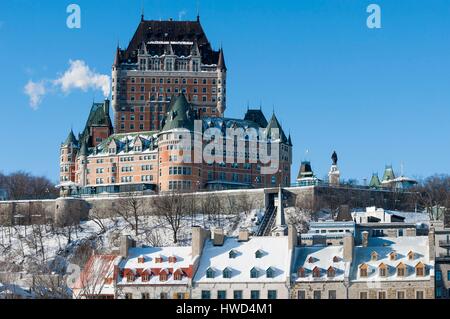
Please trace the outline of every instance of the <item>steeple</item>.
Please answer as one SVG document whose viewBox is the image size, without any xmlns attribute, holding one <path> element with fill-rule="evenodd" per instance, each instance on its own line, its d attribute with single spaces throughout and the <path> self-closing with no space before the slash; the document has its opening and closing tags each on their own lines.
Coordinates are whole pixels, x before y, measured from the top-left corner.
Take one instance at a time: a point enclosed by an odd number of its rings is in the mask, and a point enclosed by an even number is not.
<svg viewBox="0 0 450 319">
<path fill-rule="evenodd" d="M 79 156 L 86 156 L 88 155 L 88 151 L 86 143 L 83 141 L 81 145 L 80 152 L 79 151 Z"/>
<path fill-rule="evenodd" d="M 217 68 L 220 70 L 226 71 L 227 70 L 224 57 L 223 49 L 221 48 L 219 51 L 219 55 L 218 59 Z"/>
<path fill-rule="evenodd" d="M 272 137 L 272 130 L 274 129 L 278 129 L 280 139 L 281 138 L 281 143 L 286 143 L 287 141 L 286 135 L 285 134 L 280 123 L 279 122 L 274 112 L 272 116 L 272 117 L 266 129 L 266 136 L 268 137 Z"/>
<path fill-rule="evenodd" d="M 381 183 L 377 173 L 373 173 L 369 185 L 370 188 L 379 188 L 381 185 Z"/>
</svg>

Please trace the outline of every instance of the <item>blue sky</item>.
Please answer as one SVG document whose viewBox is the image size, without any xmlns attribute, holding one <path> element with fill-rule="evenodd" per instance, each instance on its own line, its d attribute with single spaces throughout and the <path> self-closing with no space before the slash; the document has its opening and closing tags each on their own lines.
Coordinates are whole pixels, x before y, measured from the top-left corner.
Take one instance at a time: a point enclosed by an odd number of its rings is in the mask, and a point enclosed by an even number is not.
<svg viewBox="0 0 450 319">
<path fill-rule="evenodd" d="M 268 117 L 274 109 L 286 132 L 291 132 L 294 144 L 293 177 L 297 172 L 300 162 L 306 157 L 310 160 L 317 175 L 322 178 L 329 169 L 332 150 L 338 151 L 341 173 L 344 178 L 370 178 L 372 172 L 383 172 L 385 164 L 393 164 L 397 172 L 403 162 L 406 175 L 423 177 L 436 173 L 449 173 L 450 153 L 450 5 L 448 0 L 313 0 L 281 1 L 145 0 L 145 19 L 195 19 L 198 2 L 203 27 L 215 49 L 223 44 L 228 70 L 228 117 L 242 117 L 248 103 L 256 108 L 261 104 Z M 118 40 L 123 48 L 133 35 L 140 18 L 141 0 L 104 0 L 40 1 L 11 0 L 0 2 L 0 77 L 1 81 L 0 170 L 6 173 L 17 170 L 25 170 L 57 180 L 59 146 L 72 126 L 76 132 L 83 128 L 93 99 L 103 100 L 102 90 L 74 90 L 67 92 L 56 91 L 46 95 L 36 110 L 31 108 L 23 89 L 29 80 L 55 79 L 67 70 L 70 60 L 83 60 L 95 72 L 110 75 L 116 45 Z M 74 31 L 66 27 L 66 8 L 71 2 L 81 6 L 82 29 Z M 382 30 L 368 29 L 366 7 L 371 3 L 380 4 L 382 11 Z"/>
</svg>

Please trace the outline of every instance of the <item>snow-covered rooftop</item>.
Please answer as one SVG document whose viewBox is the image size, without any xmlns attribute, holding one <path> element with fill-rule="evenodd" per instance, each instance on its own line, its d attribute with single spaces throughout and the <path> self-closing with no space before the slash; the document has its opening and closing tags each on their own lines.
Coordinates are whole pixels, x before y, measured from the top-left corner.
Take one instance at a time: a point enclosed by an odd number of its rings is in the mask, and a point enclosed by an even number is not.
<svg viewBox="0 0 450 319">
<path fill-rule="evenodd" d="M 388 281 L 429 280 L 434 274 L 434 261 L 430 261 L 429 254 L 429 245 L 428 237 L 424 236 L 418 236 L 416 237 L 398 237 L 394 238 L 388 237 L 373 237 L 369 238 L 369 243 L 368 247 L 356 246 L 354 254 L 354 265 L 351 276 L 351 280 L 362 281 L 374 281 L 372 280 Z M 423 276 L 416 276 L 415 267 L 420 263 L 424 264 L 426 270 Z M 398 276 L 396 270 L 400 263 L 406 266 L 406 271 L 405 276 Z M 365 264 L 368 268 L 367 277 L 360 277 L 360 267 Z M 383 264 L 387 266 L 387 276 L 380 276 L 379 267 Z M 372 253 L 376 253 L 377 257 L 374 261 L 372 258 Z M 395 258 L 391 259 L 391 253 L 395 253 Z M 413 259 L 409 258 L 409 253 L 413 253 Z"/>
<path fill-rule="evenodd" d="M 349 273 L 350 269 L 350 265 L 348 262 L 344 262 L 343 257 L 343 246 L 311 246 L 307 247 L 297 247 L 295 250 L 295 254 L 293 264 L 293 271 L 292 278 L 296 281 L 300 282 L 301 281 L 342 281 Z M 334 270 L 334 276 L 328 276 L 327 271 L 331 266 Z M 313 270 L 320 271 L 320 277 L 313 277 Z M 300 278 L 298 271 L 302 267 L 304 271 L 304 276 Z"/>
<path fill-rule="evenodd" d="M 205 244 L 198 269 L 194 279 L 198 283 L 229 282 L 259 282 L 263 283 L 274 282 L 285 282 L 289 276 L 290 260 L 290 254 L 288 248 L 288 237 L 252 237 L 246 242 L 239 242 L 237 238 L 226 237 L 223 246 L 214 246 L 212 241 L 208 240 Z M 226 269 L 232 272 L 230 278 L 224 278 L 223 272 Z M 213 271 L 215 278 L 207 278 L 207 270 Z M 251 278 L 251 273 L 252 269 L 258 272 L 257 278 Z M 234 258 L 229 255 L 233 250 Z M 272 276 L 267 276 L 268 269 Z"/>
</svg>

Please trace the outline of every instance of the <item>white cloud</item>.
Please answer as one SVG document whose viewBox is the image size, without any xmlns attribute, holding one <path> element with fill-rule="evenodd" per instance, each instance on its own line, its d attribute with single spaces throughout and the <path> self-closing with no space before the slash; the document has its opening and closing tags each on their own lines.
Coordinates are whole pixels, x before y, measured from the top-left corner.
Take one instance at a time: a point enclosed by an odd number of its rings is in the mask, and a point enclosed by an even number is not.
<svg viewBox="0 0 450 319">
<path fill-rule="evenodd" d="M 31 107 L 36 110 L 38 107 L 47 91 L 44 81 L 37 82 L 33 82 L 31 79 L 25 86 L 24 91 L 25 94 L 29 96 L 30 104 Z"/>
<path fill-rule="evenodd" d="M 101 90 L 106 98 L 110 92 L 110 77 L 106 75 L 99 74 L 90 69 L 88 65 L 82 60 L 78 60 L 72 61 L 71 59 L 69 69 L 59 78 L 53 81 L 54 85 L 60 86 L 61 90 L 65 93 L 70 93 L 74 89 L 80 89 L 86 91 L 89 89 L 97 89 Z"/>
<path fill-rule="evenodd" d="M 110 78 L 108 75 L 104 75 L 97 73 L 93 70 L 82 60 L 70 60 L 69 62 L 70 66 L 60 77 L 54 80 L 49 80 L 45 79 L 38 82 L 35 82 L 31 80 L 27 83 L 24 89 L 24 93 L 29 96 L 30 101 L 30 105 L 33 109 L 37 109 L 45 95 L 51 92 L 54 93 L 60 91 L 66 94 L 70 93 L 74 90 L 79 89 L 85 92 L 90 89 L 95 90 L 101 90 L 106 98 L 110 93 Z"/>
<path fill-rule="evenodd" d="M 186 16 L 187 13 L 186 10 L 183 10 L 178 13 L 179 17 L 180 22 L 182 20 L 184 16 Z"/>
</svg>

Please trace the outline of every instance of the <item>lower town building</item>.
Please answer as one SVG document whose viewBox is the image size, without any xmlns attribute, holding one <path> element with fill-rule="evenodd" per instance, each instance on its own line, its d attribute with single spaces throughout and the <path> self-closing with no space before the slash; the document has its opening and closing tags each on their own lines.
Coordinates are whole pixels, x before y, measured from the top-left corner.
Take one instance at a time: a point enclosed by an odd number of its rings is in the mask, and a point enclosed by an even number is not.
<svg viewBox="0 0 450 319">
<path fill-rule="evenodd" d="M 291 252 L 289 248 L 287 236 L 271 237 L 255 237 L 249 238 L 247 231 L 242 231 L 238 238 L 225 237 L 219 233 L 214 234 L 214 238 L 206 242 L 201 256 L 198 270 L 194 278 L 192 293 L 193 299 L 289 299 L 289 271 L 291 259 Z"/>
<path fill-rule="evenodd" d="M 436 228 L 435 234 L 436 256 L 436 270 L 435 274 L 436 288 L 436 298 L 441 299 L 450 299 L 450 228 L 446 226 L 443 222 L 438 222 L 434 225 Z"/>
</svg>

